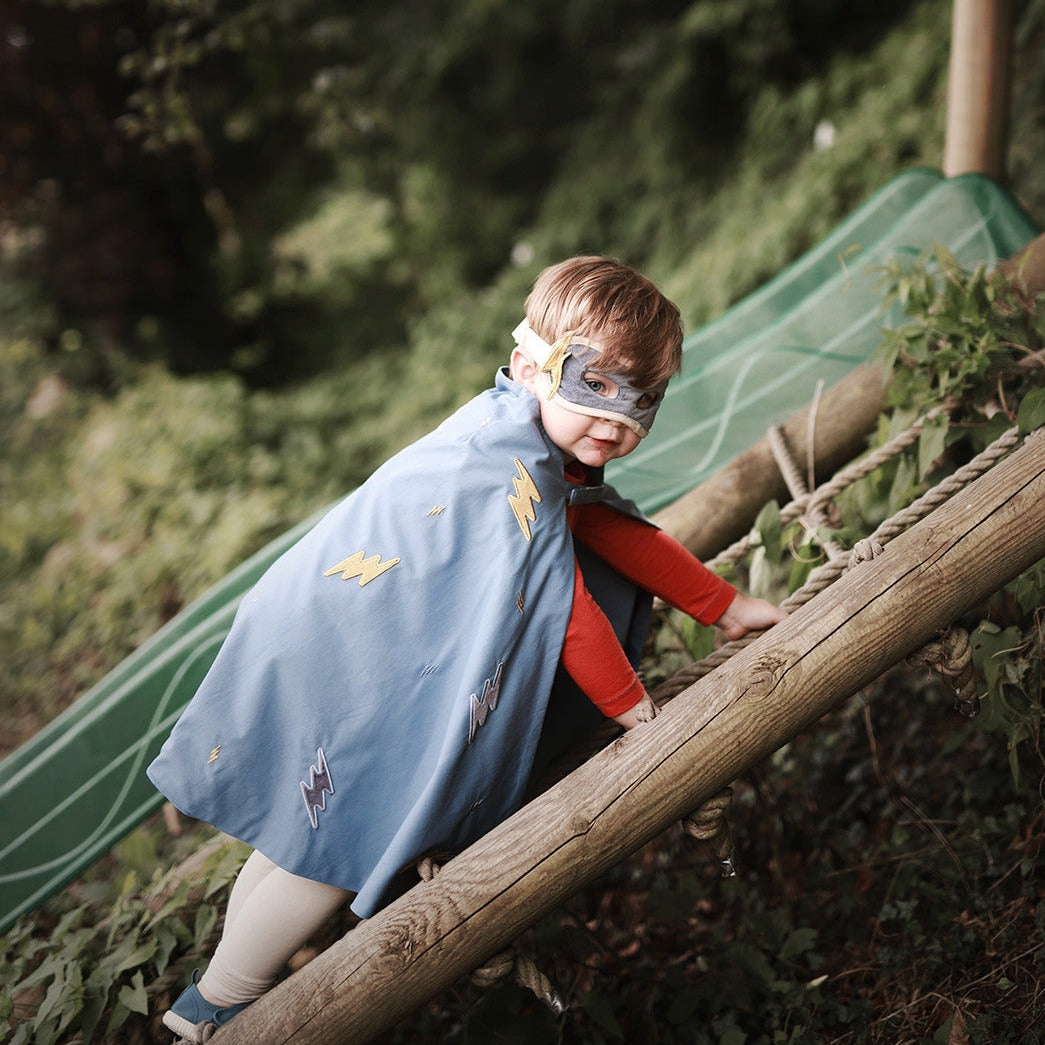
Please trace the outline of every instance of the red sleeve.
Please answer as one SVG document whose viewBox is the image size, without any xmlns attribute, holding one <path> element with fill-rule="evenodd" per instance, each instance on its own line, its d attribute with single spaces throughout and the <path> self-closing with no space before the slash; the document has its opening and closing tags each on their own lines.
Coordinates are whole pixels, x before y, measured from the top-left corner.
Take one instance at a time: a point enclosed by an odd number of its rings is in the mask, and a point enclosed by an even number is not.
<svg viewBox="0 0 1045 1045">
<path fill-rule="evenodd" d="M 705 624 L 713 624 L 730 605 L 737 592 L 733 586 L 709 570 L 680 543 L 660 529 L 625 515 L 599 502 L 568 510 L 574 536 L 629 579 Z"/>
<path fill-rule="evenodd" d="M 613 717 L 621 714 L 637 704 L 644 694 L 644 688 L 623 650 L 607 618 L 587 590 L 578 564 L 575 558 L 575 579 L 573 604 L 562 652 L 563 666 L 581 689 L 606 716 Z"/>
</svg>

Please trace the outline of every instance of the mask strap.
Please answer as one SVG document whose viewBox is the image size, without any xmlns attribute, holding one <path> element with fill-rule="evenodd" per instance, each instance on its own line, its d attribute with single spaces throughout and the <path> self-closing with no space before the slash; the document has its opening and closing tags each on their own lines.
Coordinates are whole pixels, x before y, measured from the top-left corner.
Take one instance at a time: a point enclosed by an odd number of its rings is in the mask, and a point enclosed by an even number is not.
<svg viewBox="0 0 1045 1045">
<path fill-rule="evenodd" d="M 513 338 L 518 346 L 528 352 L 539 366 L 543 367 L 547 362 L 553 351 L 552 347 L 531 328 L 525 317 L 512 332 Z"/>
</svg>

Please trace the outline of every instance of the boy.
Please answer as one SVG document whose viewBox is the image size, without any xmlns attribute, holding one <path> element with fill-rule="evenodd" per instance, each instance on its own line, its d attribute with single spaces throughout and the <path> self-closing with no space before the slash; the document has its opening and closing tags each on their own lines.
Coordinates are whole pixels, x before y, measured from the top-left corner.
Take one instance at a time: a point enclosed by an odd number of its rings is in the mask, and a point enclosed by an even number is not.
<svg viewBox="0 0 1045 1045">
<path fill-rule="evenodd" d="M 777 622 L 784 614 L 767 602 L 740 595 L 601 482 L 605 463 L 629 454 L 647 433 L 682 353 L 679 312 L 646 278 L 609 258 L 581 256 L 544 270 L 532 288 L 510 361 L 495 383 L 431 433 L 387 462 L 278 561 L 248 594 L 209 674 L 148 773 L 179 809 L 255 846 L 232 891 L 222 939 L 203 978 L 193 980 L 163 1019 L 167 1026 L 190 1041 L 200 1041 L 271 987 L 287 960 L 346 900 L 364 918 L 389 901 L 398 873 L 432 848 L 462 849 L 515 811 L 535 770 L 601 713 L 630 728 L 645 718 L 649 700 L 636 674 L 652 592 L 733 638 Z"/>
</svg>

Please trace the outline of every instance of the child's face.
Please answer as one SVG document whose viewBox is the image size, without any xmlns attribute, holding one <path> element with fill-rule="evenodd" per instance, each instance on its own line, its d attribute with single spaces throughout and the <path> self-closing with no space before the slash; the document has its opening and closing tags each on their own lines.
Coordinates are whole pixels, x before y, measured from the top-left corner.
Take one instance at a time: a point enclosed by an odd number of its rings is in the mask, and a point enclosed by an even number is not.
<svg viewBox="0 0 1045 1045">
<path fill-rule="evenodd" d="M 570 460 L 574 459 L 589 467 L 601 467 L 611 460 L 622 458 L 633 451 L 641 439 L 634 431 L 619 421 L 577 413 L 538 395 L 543 426 L 548 436 Z M 604 375 L 593 372 L 584 376 L 592 390 L 611 399 L 616 392 Z"/>
</svg>

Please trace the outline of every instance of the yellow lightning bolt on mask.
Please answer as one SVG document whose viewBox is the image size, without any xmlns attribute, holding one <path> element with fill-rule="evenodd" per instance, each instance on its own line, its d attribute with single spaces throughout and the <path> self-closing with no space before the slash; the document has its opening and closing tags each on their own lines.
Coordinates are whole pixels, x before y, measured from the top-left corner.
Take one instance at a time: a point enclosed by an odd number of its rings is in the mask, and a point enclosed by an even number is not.
<svg viewBox="0 0 1045 1045">
<path fill-rule="evenodd" d="M 569 338 L 564 338 L 555 345 L 548 357 L 540 368 L 540 372 L 548 374 L 549 380 L 549 386 L 544 398 L 551 400 L 559 390 L 562 379 L 562 372 L 565 361 L 570 356 L 569 347 Z"/>
<path fill-rule="evenodd" d="M 533 503 L 540 503 L 542 499 L 537 487 L 523 464 L 519 459 L 515 457 L 514 462 L 519 475 L 512 477 L 514 493 L 507 495 L 508 502 L 527 541 L 530 541 L 532 536 L 530 523 L 536 520 L 536 514 Z"/>
</svg>

